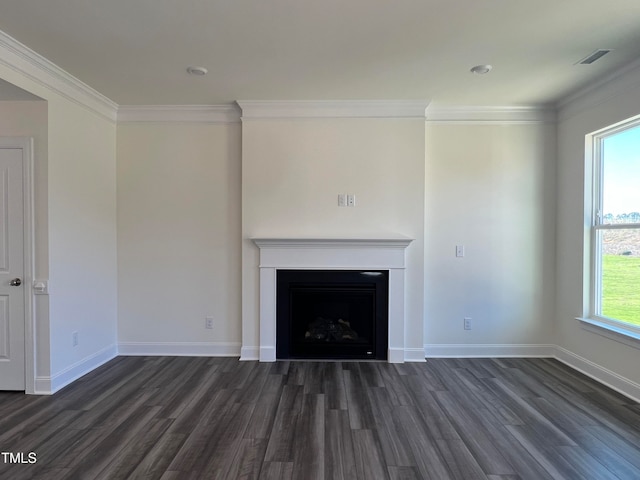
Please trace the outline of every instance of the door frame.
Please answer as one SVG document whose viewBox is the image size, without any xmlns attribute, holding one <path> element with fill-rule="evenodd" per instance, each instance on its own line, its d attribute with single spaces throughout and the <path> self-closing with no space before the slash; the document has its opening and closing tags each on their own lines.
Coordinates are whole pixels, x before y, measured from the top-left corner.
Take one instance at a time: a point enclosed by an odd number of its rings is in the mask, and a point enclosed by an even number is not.
<svg viewBox="0 0 640 480">
<path fill-rule="evenodd" d="M 34 150 L 32 137 L 0 137 L 0 148 L 17 148 L 22 149 L 22 166 L 23 173 L 22 177 L 23 199 L 23 229 L 24 305 L 24 319 L 25 327 L 24 331 L 25 353 L 25 394 L 35 394 L 36 366 L 36 328 L 34 320 L 34 304 L 35 300 L 33 292 L 34 272 L 34 254 L 35 250 L 34 239 L 34 191 L 33 178 Z"/>
</svg>

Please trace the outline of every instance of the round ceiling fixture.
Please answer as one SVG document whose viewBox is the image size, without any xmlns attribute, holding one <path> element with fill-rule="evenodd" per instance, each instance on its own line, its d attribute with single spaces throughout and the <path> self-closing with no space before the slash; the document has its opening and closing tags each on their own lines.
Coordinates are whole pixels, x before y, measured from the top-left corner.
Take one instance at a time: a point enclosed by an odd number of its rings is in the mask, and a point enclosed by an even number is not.
<svg viewBox="0 0 640 480">
<path fill-rule="evenodd" d="M 471 68 L 470 72 L 475 74 L 482 75 L 489 73 L 492 69 L 492 65 L 491 65 L 485 64 L 487 65 L 477 65 Z"/>
<path fill-rule="evenodd" d="M 204 67 L 196 66 L 189 66 L 187 69 L 187 73 L 191 75 L 199 76 L 203 76 L 207 74 L 208 70 Z"/>
</svg>

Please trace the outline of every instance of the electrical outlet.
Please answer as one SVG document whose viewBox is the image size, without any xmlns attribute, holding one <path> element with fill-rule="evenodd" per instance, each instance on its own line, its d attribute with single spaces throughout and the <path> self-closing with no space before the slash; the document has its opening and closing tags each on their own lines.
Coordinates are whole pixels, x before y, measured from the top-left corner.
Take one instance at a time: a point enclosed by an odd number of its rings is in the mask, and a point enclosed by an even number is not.
<svg viewBox="0 0 640 480">
<path fill-rule="evenodd" d="M 465 253 L 464 245 L 456 245 L 456 257 L 464 257 Z"/>
<path fill-rule="evenodd" d="M 469 317 L 465 317 L 464 320 L 464 330 L 471 330 L 472 328 L 472 319 Z"/>
<path fill-rule="evenodd" d="M 77 331 L 73 332 L 72 333 L 72 345 L 73 347 L 78 346 L 79 342 L 79 336 Z"/>
<path fill-rule="evenodd" d="M 213 329 L 213 317 L 206 317 L 205 320 L 205 328 L 208 329 Z"/>
</svg>

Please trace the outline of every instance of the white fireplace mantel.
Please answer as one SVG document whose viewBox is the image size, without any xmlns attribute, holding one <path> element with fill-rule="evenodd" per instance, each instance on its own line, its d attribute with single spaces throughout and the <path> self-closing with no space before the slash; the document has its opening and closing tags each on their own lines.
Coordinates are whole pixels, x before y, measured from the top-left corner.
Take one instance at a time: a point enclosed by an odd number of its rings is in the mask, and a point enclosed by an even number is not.
<svg viewBox="0 0 640 480">
<path fill-rule="evenodd" d="M 263 362 L 271 362 L 276 360 L 276 281 L 277 271 L 282 269 L 329 270 L 351 269 L 356 270 L 389 270 L 389 297 L 388 308 L 389 330 L 388 361 L 392 363 L 402 363 L 406 360 L 405 348 L 405 251 L 413 239 L 402 237 L 390 237 L 388 238 L 252 238 L 260 251 L 259 271 L 260 270 L 259 306 L 260 318 L 260 342 L 259 359 Z"/>
</svg>

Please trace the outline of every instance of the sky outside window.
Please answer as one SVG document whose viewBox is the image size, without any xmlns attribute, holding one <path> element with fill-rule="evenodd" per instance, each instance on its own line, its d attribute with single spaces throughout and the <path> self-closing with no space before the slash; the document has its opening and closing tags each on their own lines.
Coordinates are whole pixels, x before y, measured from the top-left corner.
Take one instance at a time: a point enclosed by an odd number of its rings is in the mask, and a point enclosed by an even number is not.
<svg viewBox="0 0 640 480">
<path fill-rule="evenodd" d="M 603 211 L 605 215 L 611 214 L 615 216 L 635 212 L 640 212 L 640 125 L 622 132 L 604 138 L 602 142 L 604 163 L 603 170 Z"/>
</svg>

